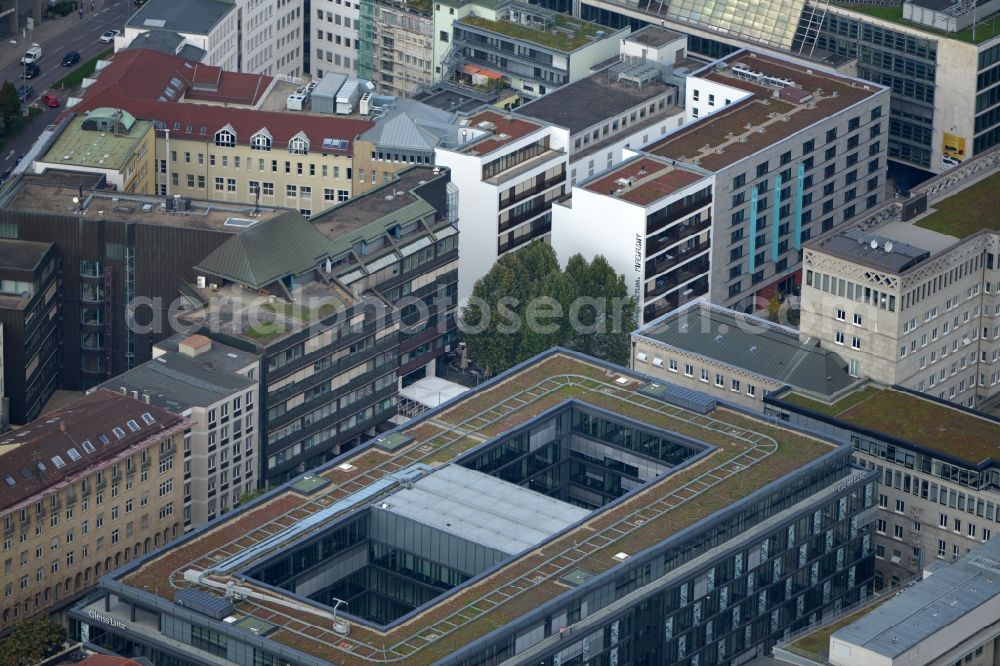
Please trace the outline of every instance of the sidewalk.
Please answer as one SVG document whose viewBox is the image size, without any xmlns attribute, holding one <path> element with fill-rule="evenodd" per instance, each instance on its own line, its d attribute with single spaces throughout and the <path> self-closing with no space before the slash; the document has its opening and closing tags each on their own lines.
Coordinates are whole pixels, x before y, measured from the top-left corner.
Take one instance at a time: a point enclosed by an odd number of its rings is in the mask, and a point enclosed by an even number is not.
<svg viewBox="0 0 1000 666">
<path fill-rule="evenodd" d="M 17 36 L 16 43 L 9 39 L 0 44 L 0 72 L 13 65 L 19 64 L 20 59 L 33 42 L 40 44 L 46 52 L 54 49 L 58 50 L 58 44 L 57 39 L 72 28 L 80 25 L 83 21 L 75 11 L 68 16 L 45 20 L 32 31 L 29 38 L 25 39 L 22 33 Z M 46 53 L 50 58 L 52 54 Z"/>
</svg>

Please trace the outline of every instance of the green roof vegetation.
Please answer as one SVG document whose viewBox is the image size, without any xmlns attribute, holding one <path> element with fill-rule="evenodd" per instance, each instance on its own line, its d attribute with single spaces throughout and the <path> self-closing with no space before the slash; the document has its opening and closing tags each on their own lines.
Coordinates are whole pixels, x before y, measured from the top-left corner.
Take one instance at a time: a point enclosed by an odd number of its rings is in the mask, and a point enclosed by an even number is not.
<svg viewBox="0 0 1000 666">
<path fill-rule="evenodd" d="M 837 4 L 836 6 L 855 12 L 895 23 L 927 33 L 974 44 L 978 44 L 988 40 L 1000 34 L 1000 13 L 978 18 L 975 29 L 975 38 L 973 38 L 973 28 L 971 27 L 953 33 L 940 30 L 915 22 L 903 19 L 903 5 L 893 6 L 883 6 L 848 4 Z"/>
<path fill-rule="evenodd" d="M 599 30 L 612 31 L 596 24 L 570 18 L 557 14 L 554 20 L 554 28 L 548 31 L 504 20 L 494 21 L 475 16 L 469 16 L 462 19 L 462 23 L 488 30 L 516 39 L 565 52 L 573 51 L 585 45 L 593 39 Z"/>
<path fill-rule="evenodd" d="M 983 229 L 1000 230 L 1000 216 L 996 215 L 1000 207 L 1000 178 L 990 176 L 934 204 L 934 211 L 915 222 L 917 226 L 962 239 Z"/>
<path fill-rule="evenodd" d="M 978 416 L 958 408 L 894 389 L 866 385 L 830 403 L 822 403 L 791 392 L 779 397 L 779 401 L 803 407 L 852 424 L 915 444 L 929 450 L 946 454 L 970 464 L 977 464 L 987 459 L 999 457 L 996 443 L 1000 441 L 1000 423 L 985 416 Z"/>
<path fill-rule="evenodd" d="M 127 133 L 114 134 L 95 130 L 86 130 L 82 127 L 88 116 L 81 115 L 73 119 L 66 127 L 41 161 L 53 164 L 81 166 L 119 171 L 123 170 L 139 144 L 152 129 L 154 123 L 146 120 L 136 121 Z"/>
<path fill-rule="evenodd" d="M 807 633 L 790 643 L 790 647 L 827 659 L 829 658 L 829 644 L 830 636 L 838 630 L 848 625 L 870 613 L 888 600 L 894 598 L 895 594 L 891 591 L 871 598 L 870 602 L 854 611 L 844 614 L 831 623 L 822 626 L 811 632 Z"/>
</svg>

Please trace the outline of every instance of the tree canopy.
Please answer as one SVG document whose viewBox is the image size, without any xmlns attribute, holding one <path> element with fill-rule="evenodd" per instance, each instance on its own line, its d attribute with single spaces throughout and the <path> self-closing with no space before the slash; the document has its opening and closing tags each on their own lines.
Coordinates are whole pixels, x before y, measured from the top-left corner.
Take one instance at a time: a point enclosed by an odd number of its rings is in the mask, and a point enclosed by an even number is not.
<svg viewBox="0 0 1000 666">
<path fill-rule="evenodd" d="M 11 635 L 0 641 L 0 666 L 29 666 L 57 653 L 63 645 L 66 635 L 66 630 L 59 624 L 46 617 L 37 617 L 20 621 Z"/>
<path fill-rule="evenodd" d="M 622 276 L 616 273 L 603 256 L 597 256 L 590 263 L 579 253 L 569 258 L 565 270 L 561 270 L 554 250 L 547 243 L 536 241 L 516 251 L 501 256 L 490 271 L 477 282 L 462 315 L 462 338 L 467 344 L 470 357 L 486 369 L 488 374 L 499 373 L 534 355 L 557 345 L 589 354 L 617 364 L 628 364 L 630 333 L 637 327 L 637 309 Z"/>
<path fill-rule="evenodd" d="M 5 132 L 11 120 L 19 114 L 21 110 L 21 103 L 14 84 L 9 81 L 5 81 L 0 88 L 0 117 L 4 121 Z"/>
</svg>

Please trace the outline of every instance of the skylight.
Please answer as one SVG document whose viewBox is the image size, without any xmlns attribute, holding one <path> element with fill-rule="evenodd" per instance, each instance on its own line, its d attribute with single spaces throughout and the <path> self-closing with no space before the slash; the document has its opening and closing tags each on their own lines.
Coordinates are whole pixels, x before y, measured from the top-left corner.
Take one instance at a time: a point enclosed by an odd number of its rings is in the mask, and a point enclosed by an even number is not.
<svg viewBox="0 0 1000 666">
<path fill-rule="evenodd" d="M 72 448 L 67 451 L 67 454 L 71 461 L 75 461 L 79 460 L 81 456 L 75 448 Z"/>
<path fill-rule="evenodd" d="M 99 440 L 102 445 L 106 445 L 110 442 L 109 438 L 103 433 L 98 435 Z"/>
<path fill-rule="evenodd" d="M 45 472 L 47 469 L 43 463 L 37 460 L 36 465 L 36 466 L 39 472 Z"/>
<path fill-rule="evenodd" d="M 52 457 L 52 461 L 56 468 L 59 469 L 67 465 L 61 457 L 57 455 L 57 456 Z"/>
<path fill-rule="evenodd" d="M 144 422 L 148 425 L 154 424 L 155 420 L 155 419 L 151 414 L 147 412 L 142 415 L 142 418 Z"/>
<path fill-rule="evenodd" d="M 5 477 L 5 481 L 9 487 L 14 487 L 16 484 L 16 482 L 12 476 L 8 475 Z"/>
<path fill-rule="evenodd" d="M 90 440 L 84 440 L 81 445 L 85 452 L 90 453 L 94 453 L 95 449 Z"/>
<path fill-rule="evenodd" d="M 135 432 L 139 431 L 140 427 L 136 421 L 134 420 L 129 420 L 127 423 L 128 428 L 133 432 Z"/>
<path fill-rule="evenodd" d="M 120 427 L 116 427 L 113 429 L 113 433 L 118 439 L 122 439 L 126 436 L 124 430 Z"/>
</svg>

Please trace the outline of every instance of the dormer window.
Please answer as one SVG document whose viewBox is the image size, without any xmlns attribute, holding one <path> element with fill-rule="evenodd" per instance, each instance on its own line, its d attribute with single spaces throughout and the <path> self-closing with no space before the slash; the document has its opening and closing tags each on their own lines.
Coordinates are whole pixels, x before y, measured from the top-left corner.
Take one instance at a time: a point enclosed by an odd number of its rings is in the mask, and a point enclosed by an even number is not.
<svg viewBox="0 0 1000 666">
<path fill-rule="evenodd" d="M 235 147 L 236 143 L 236 136 L 235 132 L 231 126 L 229 125 L 216 132 L 214 139 L 216 146 L 223 147 Z"/>
<path fill-rule="evenodd" d="M 309 146 L 308 139 L 301 132 L 299 134 L 292 138 L 289 143 L 288 149 L 291 154 L 304 155 L 308 154 Z"/>
<path fill-rule="evenodd" d="M 270 151 L 272 146 L 272 138 L 266 129 L 262 129 L 251 137 L 251 149 L 253 150 Z"/>
</svg>

